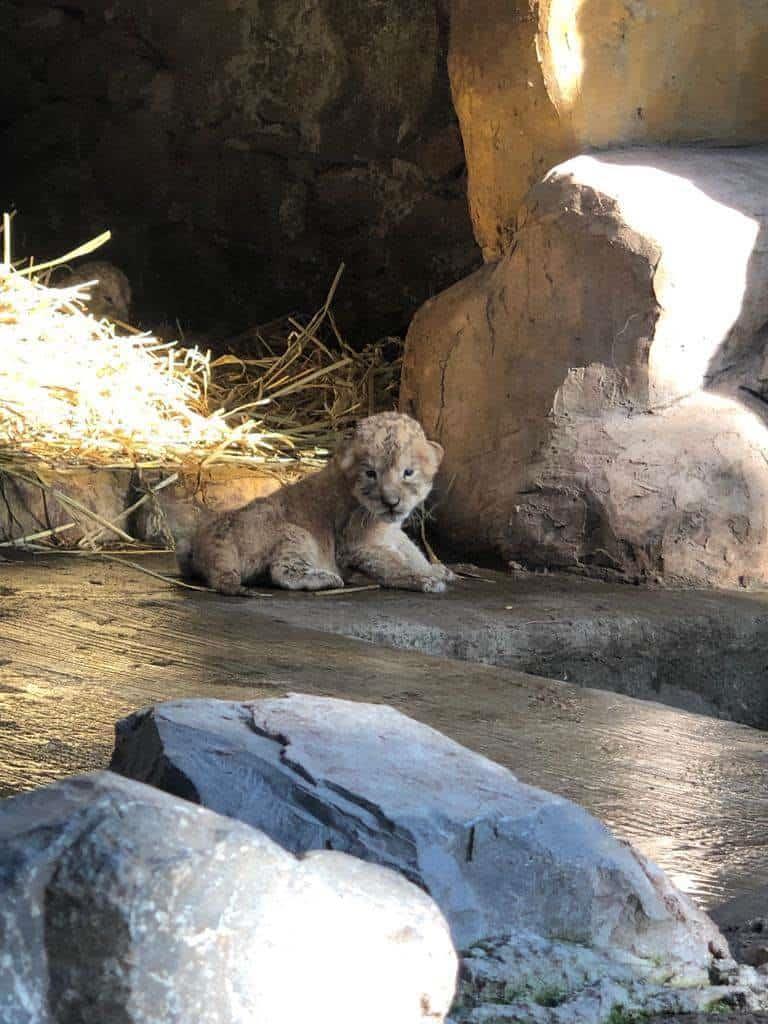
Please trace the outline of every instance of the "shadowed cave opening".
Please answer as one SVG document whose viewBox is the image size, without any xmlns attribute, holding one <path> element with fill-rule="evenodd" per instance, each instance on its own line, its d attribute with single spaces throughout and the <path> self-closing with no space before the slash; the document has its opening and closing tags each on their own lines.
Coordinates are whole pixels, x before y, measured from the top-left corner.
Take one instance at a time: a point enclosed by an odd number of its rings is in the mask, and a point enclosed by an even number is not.
<svg viewBox="0 0 768 1024">
<path fill-rule="evenodd" d="M 323 300 L 341 262 L 347 267 L 333 307 L 343 336 L 357 349 L 386 335 L 402 336 L 416 307 L 479 265 L 466 202 L 466 166 L 447 75 L 448 18 L 443 0 L 422 4 L 401 0 L 386 4 L 322 3 L 221 4 L 72 2 L 23 4 L 1 0 L 0 52 L 6 86 L 0 112 L 0 138 L 4 153 L 0 182 L 6 208 L 17 210 L 14 239 L 17 254 L 48 260 L 109 228 L 114 238 L 100 255 L 126 272 L 133 288 L 133 320 L 142 328 L 170 327 L 203 334 L 216 350 L 228 337 L 291 312 L 312 313 Z"/>
</svg>

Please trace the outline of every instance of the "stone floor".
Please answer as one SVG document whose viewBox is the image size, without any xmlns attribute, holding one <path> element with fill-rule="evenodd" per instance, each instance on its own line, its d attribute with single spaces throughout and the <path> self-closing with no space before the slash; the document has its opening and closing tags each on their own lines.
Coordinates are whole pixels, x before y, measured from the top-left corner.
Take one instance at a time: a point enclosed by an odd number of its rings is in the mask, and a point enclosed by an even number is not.
<svg viewBox="0 0 768 1024">
<path fill-rule="evenodd" d="M 452 599 L 368 592 L 334 597 L 273 594 L 248 601 L 179 589 L 122 565 L 63 556 L 0 563 L 0 796 L 108 763 L 115 719 L 132 710 L 163 699 L 198 696 L 247 699 L 293 690 L 389 703 L 505 765 L 525 780 L 579 801 L 667 869 L 678 883 L 708 906 L 768 884 L 768 866 L 763 851 L 768 839 L 768 746 L 764 734 L 744 726 L 621 695 L 524 674 L 509 667 L 481 664 L 365 643 L 328 632 L 345 614 L 362 625 L 401 615 L 432 617 L 451 612 L 453 625 L 482 621 L 484 606 L 503 621 L 506 604 L 514 604 L 512 619 L 569 619 L 581 605 L 601 600 L 615 636 L 619 600 L 648 607 L 657 595 L 584 584 L 573 588 L 567 614 L 558 614 L 557 581 L 527 581 L 527 594 L 519 583 L 465 583 Z M 158 569 L 163 560 L 151 555 L 143 564 Z M 757 599 L 744 598 L 744 610 L 760 607 Z"/>
<path fill-rule="evenodd" d="M 475 569 L 483 578 L 466 578 L 444 595 L 427 597 L 402 591 L 372 591 L 306 601 L 283 591 L 270 602 L 269 611 L 289 623 L 430 654 L 497 665 L 578 684 L 603 688 L 768 729 L 768 592 L 744 593 L 640 588 L 621 584 L 609 584 L 568 575 L 504 574 Z"/>
</svg>

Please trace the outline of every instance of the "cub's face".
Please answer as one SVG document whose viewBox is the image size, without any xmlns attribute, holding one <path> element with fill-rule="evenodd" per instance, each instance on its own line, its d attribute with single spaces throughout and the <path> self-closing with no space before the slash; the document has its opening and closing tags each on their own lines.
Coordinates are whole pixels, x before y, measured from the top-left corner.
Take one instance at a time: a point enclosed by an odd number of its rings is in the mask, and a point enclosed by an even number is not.
<svg viewBox="0 0 768 1024">
<path fill-rule="evenodd" d="M 370 417 L 359 425 L 352 441 L 340 454 L 338 461 L 357 501 L 374 516 L 386 522 L 402 523 L 429 494 L 444 452 L 439 444 L 427 440 L 419 424 L 402 414 L 386 413 Z"/>
<path fill-rule="evenodd" d="M 81 265 L 67 278 L 61 284 L 68 286 L 88 282 L 96 282 L 89 290 L 89 298 L 86 303 L 87 310 L 96 318 L 106 317 L 119 319 L 125 321 L 129 320 L 132 295 L 129 280 L 121 270 L 107 262 L 95 261 Z"/>
</svg>

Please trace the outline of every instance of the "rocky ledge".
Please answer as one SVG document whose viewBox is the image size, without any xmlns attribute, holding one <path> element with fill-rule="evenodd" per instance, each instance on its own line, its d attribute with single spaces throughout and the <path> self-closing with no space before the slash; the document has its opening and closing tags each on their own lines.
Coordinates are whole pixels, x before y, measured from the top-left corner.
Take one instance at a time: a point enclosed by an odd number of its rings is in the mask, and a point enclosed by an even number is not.
<svg viewBox="0 0 768 1024">
<path fill-rule="evenodd" d="M 314 849 L 339 850 L 393 869 L 429 892 L 446 917 L 462 961 L 459 989 L 450 1020 L 478 1024 L 517 1020 L 587 1024 L 620 1020 L 622 1014 L 691 1013 L 730 1006 L 757 1011 L 768 1007 L 766 978 L 753 967 L 736 964 L 717 926 L 654 865 L 574 803 L 521 783 L 506 769 L 388 707 L 293 694 L 286 698 L 244 703 L 197 700 L 161 704 L 119 722 L 112 768 L 256 827 L 296 855 Z"/>
</svg>

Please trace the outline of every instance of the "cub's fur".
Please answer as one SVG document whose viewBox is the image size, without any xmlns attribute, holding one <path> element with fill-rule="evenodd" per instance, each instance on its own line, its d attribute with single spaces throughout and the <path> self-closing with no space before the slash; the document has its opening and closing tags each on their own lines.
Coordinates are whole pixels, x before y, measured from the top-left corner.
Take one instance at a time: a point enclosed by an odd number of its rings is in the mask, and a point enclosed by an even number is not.
<svg viewBox="0 0 768 1024">
<path fill-rule="evenodd" d="M 267 497 L 257 499 L 241 509 L 219 515 L 201 523 L 187 547 L 178 549 L 181 569 L 203 577 L 214 589 L 226 594 L 243 594 L 248 583 L 268 575 L 280 588 L 310 590 L 343 587 L 345 574 L 358 570 L 384 586 L 439 593 L 455 576 L 443 565 L 430 563 L 401 530 L 405 518 L 427 497 L 444 452 L 439 444 L 427 440 L 419 424 L 406 415 L 383 412 L 360 422 L 350 442 L 342 447 L 325 468 Z"/>
<path fill-rule="evenodd" d="M 91 315 L 98 319 L 102 318 L 115 319 L 125 322 L 129 321 L 132 298 L 132 292 L 129 280 L 123 271 L 110 263 L 103 261 L 94 261 L 83 264 L 57 281 L 59 287 L 69 287 L 94 281 L 89 290 L 89 297 L 85 302 L 86 308 Z"/>
</svg>

